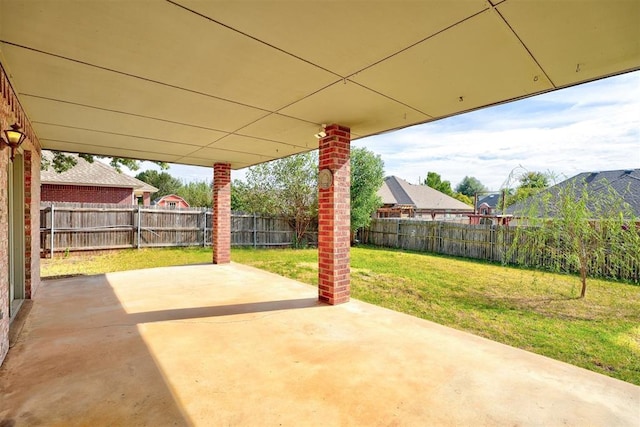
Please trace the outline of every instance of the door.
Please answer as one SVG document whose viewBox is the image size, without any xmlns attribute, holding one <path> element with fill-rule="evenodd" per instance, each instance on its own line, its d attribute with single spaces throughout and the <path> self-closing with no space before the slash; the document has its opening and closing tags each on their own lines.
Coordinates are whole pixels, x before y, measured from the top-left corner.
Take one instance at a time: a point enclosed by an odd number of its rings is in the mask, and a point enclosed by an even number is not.
<svg viewBox="0 0 640 427">
<path fill-rule="evenodd" d="M 20 307 L 25 297 L 25 257 L 24 253 L 25 247 L 24 241 L 25 237 L 24 218 L 24 164 L 22 155 L 16 154 L 14 161 L 9 163 L 8 168 L 8 202 L 9 230 L 8 241 L 9 267 L 9 312 L 10 318 L 14 318 Z"/>
</svg>

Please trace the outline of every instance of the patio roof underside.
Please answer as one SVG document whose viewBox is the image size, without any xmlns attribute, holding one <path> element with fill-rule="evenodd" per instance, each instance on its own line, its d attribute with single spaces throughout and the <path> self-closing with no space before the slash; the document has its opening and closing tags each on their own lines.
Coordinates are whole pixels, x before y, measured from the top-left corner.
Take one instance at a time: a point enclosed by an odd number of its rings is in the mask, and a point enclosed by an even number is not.
<svg viewBox="0 0 640 427">
<path fill-rule="evenodd" d="M 318 148 L 314 136 L 322 124 L 336 123 L 350 127 L 356 139 L 640 68 L 640 4 L 637 0 L 560 2 L 451 0 L 414 2 L 234 1 L 34 1 L 0 0 L 0 58 L 44 148 L 205 166 L 228 161 L 235 169 Z"/>
</svg>

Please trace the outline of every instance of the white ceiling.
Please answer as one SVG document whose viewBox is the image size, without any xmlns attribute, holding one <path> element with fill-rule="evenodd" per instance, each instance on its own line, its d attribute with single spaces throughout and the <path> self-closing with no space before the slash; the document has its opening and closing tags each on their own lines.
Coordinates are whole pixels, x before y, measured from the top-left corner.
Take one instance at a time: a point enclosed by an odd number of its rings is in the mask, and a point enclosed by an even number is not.
<svg viewBox="0 0 640 427">
<path fill-rule="evenodd" d="M 338 1 L 268 1 L 140 0 L 136 1 L 0 0 L 0 60 L 9 75 L 43 148 L 208 166 L 216 162 L 230 162 L 234 169 L 317 148 L 315 136 L 322 124 L 336 123 L 350 127 L 355 139 L 640 68 L 640 0 L 528 1 L 524 0 Z"/>
</svg>

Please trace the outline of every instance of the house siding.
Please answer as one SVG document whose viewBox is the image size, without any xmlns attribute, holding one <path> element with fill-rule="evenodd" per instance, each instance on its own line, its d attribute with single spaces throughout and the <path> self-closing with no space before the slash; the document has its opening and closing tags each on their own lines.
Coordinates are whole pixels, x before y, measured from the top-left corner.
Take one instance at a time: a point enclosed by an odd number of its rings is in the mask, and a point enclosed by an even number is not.
<svg viewBox="0 0 640 427">
<path fill-rule="evenodd" d="M 168 195 L 159 199 L 156 203 L 157 206 L 164 207 L 172 207 L 171 204 L 175 204 L 173 207 L 178 208 L 189 208 L 190 206 L 182 197 L 174 195 Z"/>
<path fill-rule="evenodd" d="M 41 189 L 41 200 L 49 202 L 64 202 L 87 203 L 102 203 L 128 205 L 134 205 L 134 198 L 132 188 L 108 187 L 71 185 L 51 184 L 42 184 Z"/>
</svg>

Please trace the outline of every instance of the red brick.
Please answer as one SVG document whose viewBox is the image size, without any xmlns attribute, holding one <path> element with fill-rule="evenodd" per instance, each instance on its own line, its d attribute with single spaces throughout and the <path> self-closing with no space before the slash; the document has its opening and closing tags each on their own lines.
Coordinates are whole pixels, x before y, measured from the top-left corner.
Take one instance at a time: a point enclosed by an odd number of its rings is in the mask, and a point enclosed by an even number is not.
<svg viewBox="0 0 640 427">
<path fill-rule="evenodd" d="M 231 169 L 229 163 L 215 163 L 214 168 L 213 193 L 213 219 L 212 223 L 213 261 L 214 264 L 230 263 L 231 235 L 231 212 L 230 208 L 231 202 L 231 180 L 230 176 Z"/>
<path fill-rule="evenodd" d="M 349 192 L 350 180 L 350 132 L 349 128 L 333 124 L 325 128 L 326 136 L 320 140 L 319 169 L 329 168 L 333 174 L 333 184 L 329 189 L 319 190 L 319 233 L 318 238 L 319 270 L 318 276 L 319 282 L 319 299 L 330 304 L 337 304 L 347 302 L 349 298 L 350 271 L 349 267 L 350 235 L 350 196 Z"/>
<path fill-rule="evenodd" d="M 133 190 L 129 188 L 89 186 L 70 185 L 48 184 L 42 184 L 41 189 L 41 201 L 58 202 L 95 203 L 102 203 L 132 205 L 134 204 Z"/>
</svg>

